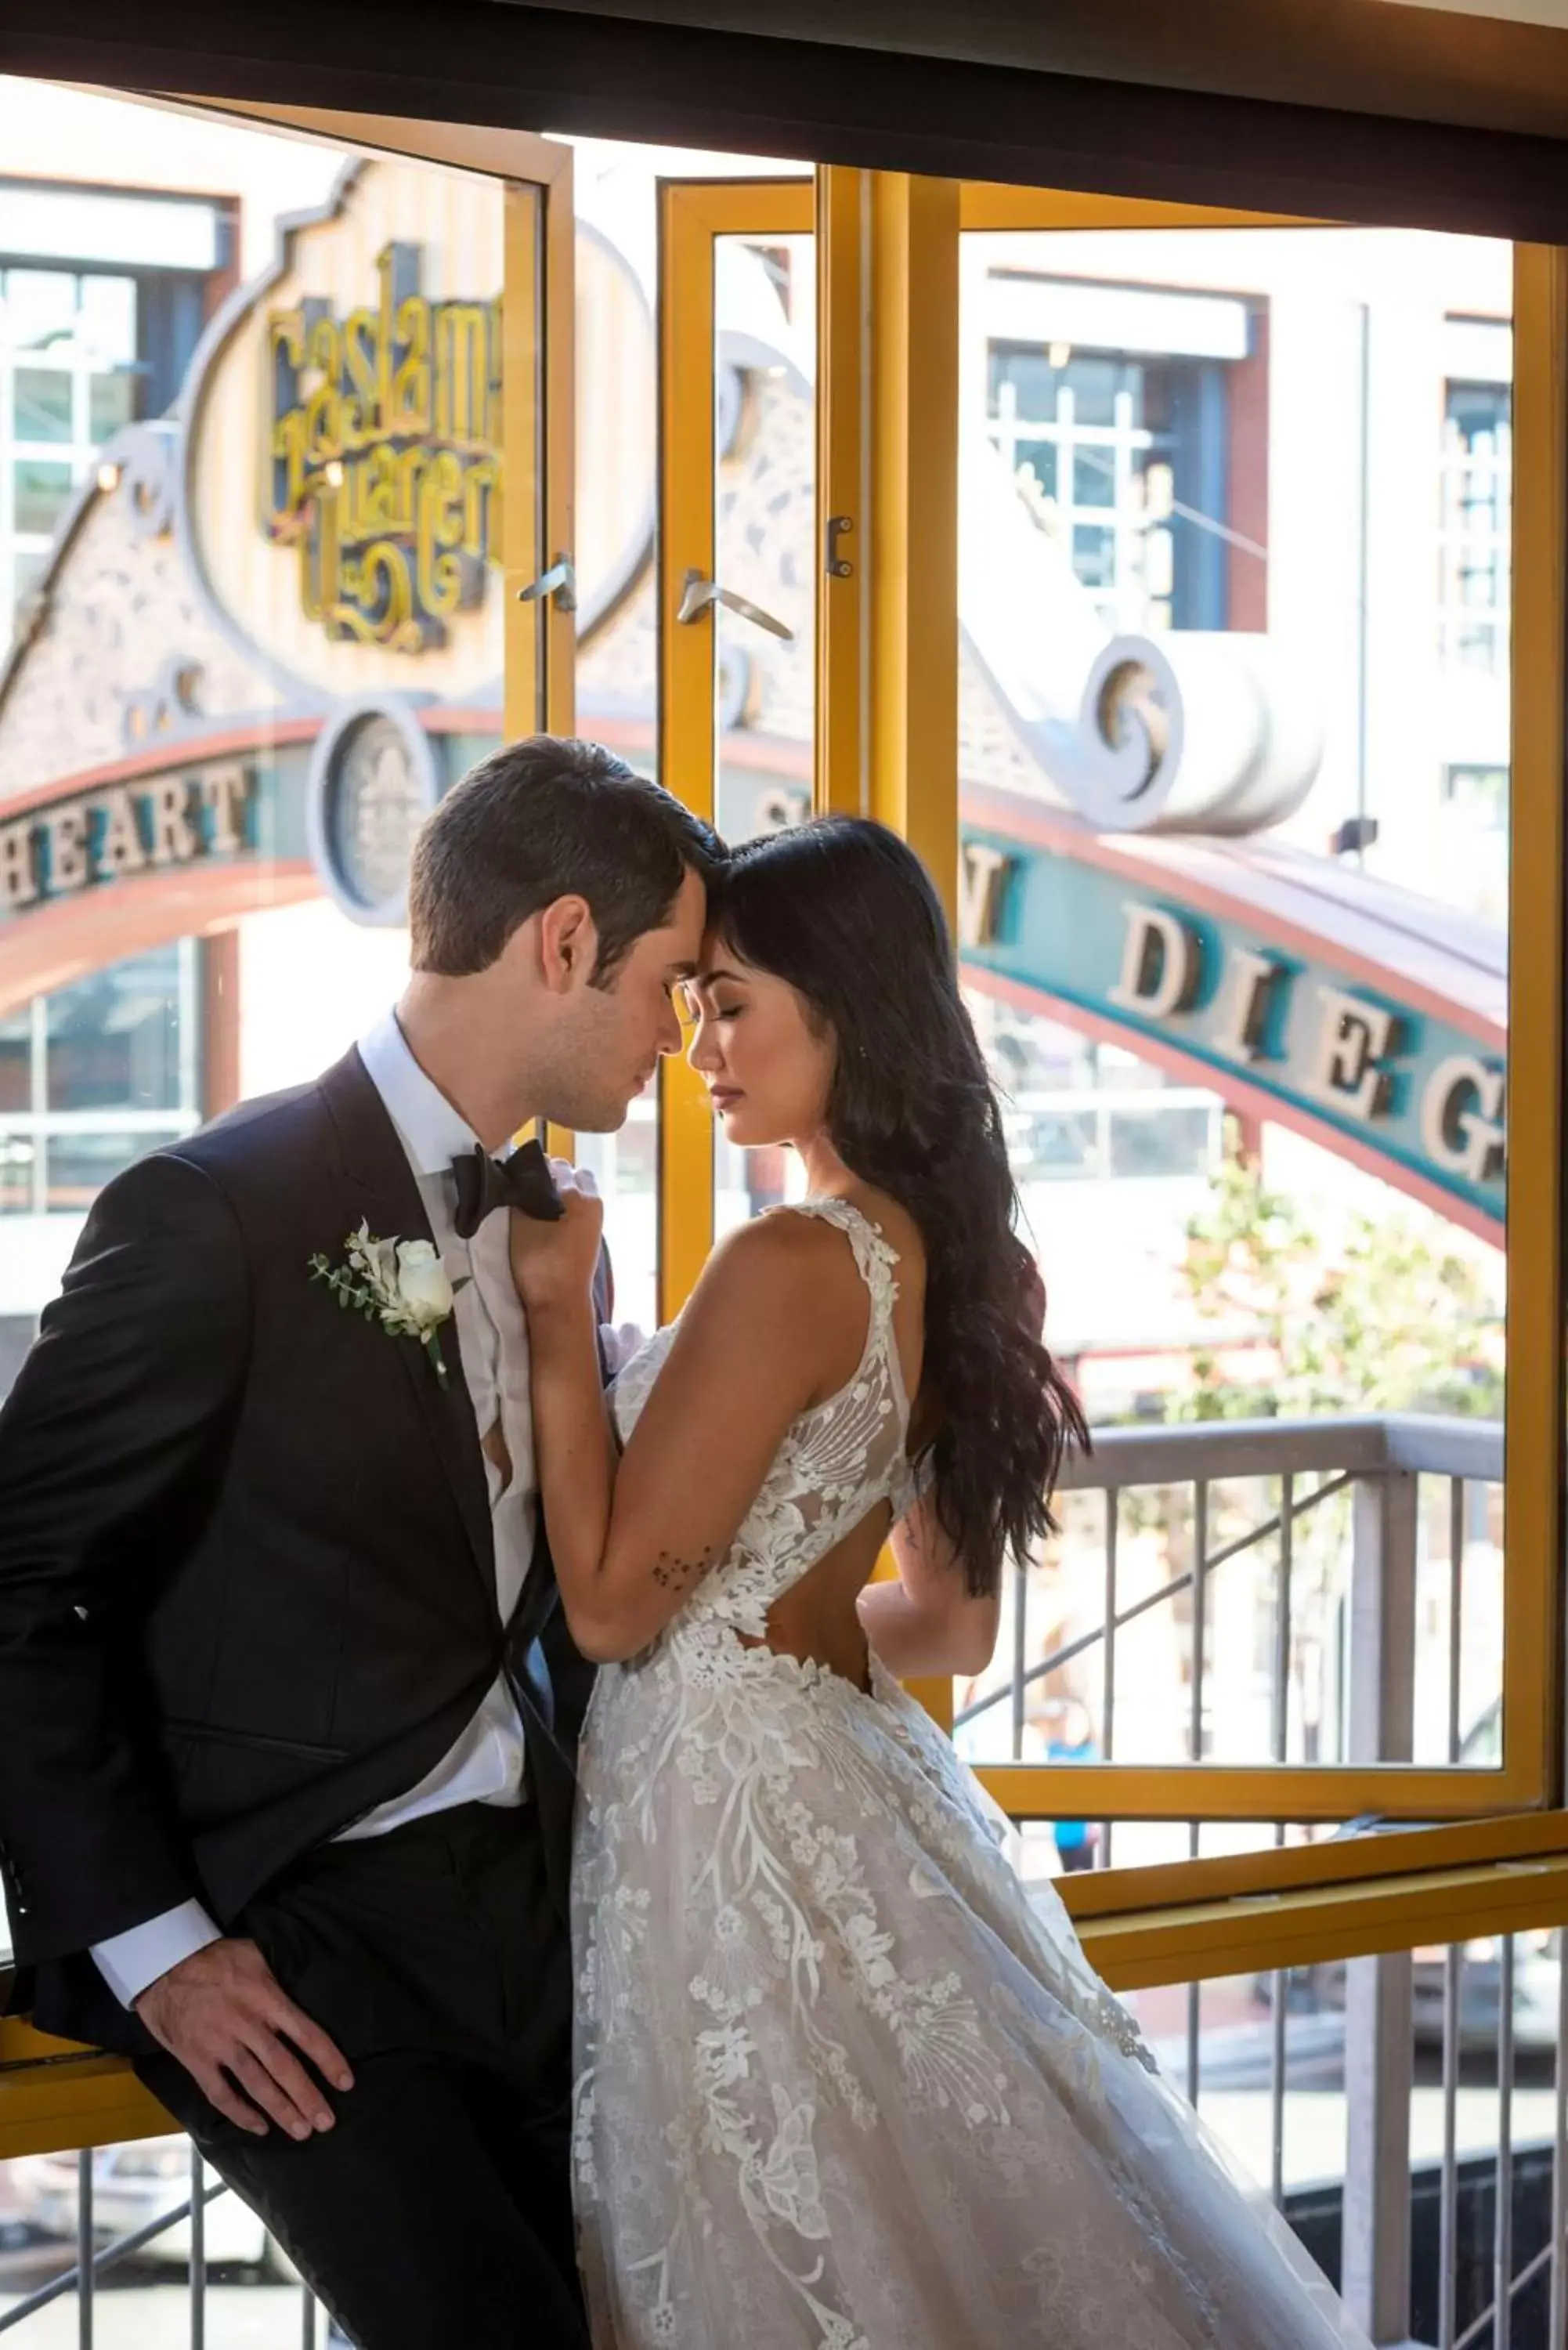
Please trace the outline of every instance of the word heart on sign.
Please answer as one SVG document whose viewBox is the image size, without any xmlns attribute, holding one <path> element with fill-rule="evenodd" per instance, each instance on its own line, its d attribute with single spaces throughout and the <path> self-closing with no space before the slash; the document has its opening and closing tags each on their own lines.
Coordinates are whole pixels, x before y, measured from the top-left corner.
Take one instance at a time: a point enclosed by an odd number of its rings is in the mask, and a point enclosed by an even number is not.
<svg viewBox="0 0 1568 2350">
<path fill-rule="evenodd" d="M 13 913 L 147 871 L 189 865 L 201 858 L 241 855 L 248 846 L 248 815 L 254 778 L 244 763 L 227 762 L 201 770 L 161 776 L 144 785 L 126 785 L 60 799 L 26 816 L 0 823 L 0 915 Z"/>
</svg>

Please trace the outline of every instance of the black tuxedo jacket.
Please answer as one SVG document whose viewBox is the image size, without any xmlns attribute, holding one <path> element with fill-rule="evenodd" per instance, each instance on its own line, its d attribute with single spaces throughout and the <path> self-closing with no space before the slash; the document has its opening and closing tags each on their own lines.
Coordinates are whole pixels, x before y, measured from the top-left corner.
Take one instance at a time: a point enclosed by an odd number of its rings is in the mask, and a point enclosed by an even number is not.
<svg viewBox="0 0 1568 2350">
<path fill-rule="evenodd" d="M 13 2007 L 32 2000 L 42 2028 L 136 2054 L 151 2043 L 102 1982 L 89 1947 L 198 1895 L 221 1926 L 299 1855 L 418 1783 L 447 1752 L 503 1666 L 516 1688 L 526 1732 L 530 1794 L 520 1832 L 541 1834 L 565 1917 L 576 1739 L 592 1674 L 566 1638 L 543 1537 L 513 1621 L 499 1618 L 485 1471 L 452 1322 L 441 1332 L 447 1385 L 418 1344 L 342 1310 L 307 1268 L 318 1251 L 336 1263 L 362 1219 L 375 1237 L 431 1237 L 403 1146 L 356 1052 L 315 1084 L 242 1107 L 189 1140 L 144 1159 L 105 1189 L 0 1420 L 0 1863 L 20 1967 Z"/>
</svg>

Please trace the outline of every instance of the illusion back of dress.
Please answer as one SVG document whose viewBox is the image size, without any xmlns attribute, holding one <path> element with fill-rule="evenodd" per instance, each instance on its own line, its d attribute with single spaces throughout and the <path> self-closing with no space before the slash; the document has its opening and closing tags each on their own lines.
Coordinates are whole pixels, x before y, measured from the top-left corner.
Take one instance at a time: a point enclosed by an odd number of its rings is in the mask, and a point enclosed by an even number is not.
<svg viewBox="0 0 1568 2350">
<path fill-rule="evenodd" d="M 698 1586 L 673 1627 L 719 1621 L 758 1640 L 766 1637 L 768 1610 L 885 1502 L 897 1521 L 913 1499 L 913 1477 L 907 1451 L 910 1409 L 895 1330 L 898 1257 L 877 1225 L 846 1200 L 820 1194 L 787 1211 L 834 1224 L 848 1241 L 869 1296 L 868 1331 L 859 1364 L 844 1388 L 795 1419 L 726 1557 Z M 627 1442 L 664 1362 L 675 1326 L 659 1334 L 625 1368 L 611 1399 L 618 1434 Z"/>
</svg>

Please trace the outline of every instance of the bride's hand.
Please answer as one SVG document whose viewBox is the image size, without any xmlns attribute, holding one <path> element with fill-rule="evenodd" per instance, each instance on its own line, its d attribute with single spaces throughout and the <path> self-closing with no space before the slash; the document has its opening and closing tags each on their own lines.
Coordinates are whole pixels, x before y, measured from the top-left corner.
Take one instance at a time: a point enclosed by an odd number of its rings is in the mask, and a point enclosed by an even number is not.
<svg viewBox="0 0 1568 2350">
<path fill-rule="evenodd" d="M 581 1303 L 589 1298 L 601 1249 L 604 1211 L 592 1172 L 553 1159 L 550 1168 L 566 1212 L 556 1221 L 542 1221 L 511 1211 L 509 1242 L 513 1276 L 525 1310 L 532 1315 Z"/>
</svg>

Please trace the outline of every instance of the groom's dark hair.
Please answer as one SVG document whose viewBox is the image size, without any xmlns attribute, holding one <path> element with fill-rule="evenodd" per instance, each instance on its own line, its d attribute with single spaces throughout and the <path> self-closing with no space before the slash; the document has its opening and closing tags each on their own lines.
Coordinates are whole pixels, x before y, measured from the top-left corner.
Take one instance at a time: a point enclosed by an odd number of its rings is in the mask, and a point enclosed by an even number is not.
<svg viewBox="0 0 1568 2350">
<path fill-rule="evenodd" d="M 443 976 L 468 976 L 493 965 L 522 922 L 563 896 L 581 896 L 590 908 L 599 941 L 593 983 L 605 985 L 636 939 L 667 921 L 688 870 L 710 882 L 722 868 L 724 850 L 714 831 L 668 792 L 599 744 L 538 734 L 507 746 L 475 766 L 440 803 L 421 831 L 413 851 L 409 898 L 413 968 Z"/>
</svg>

